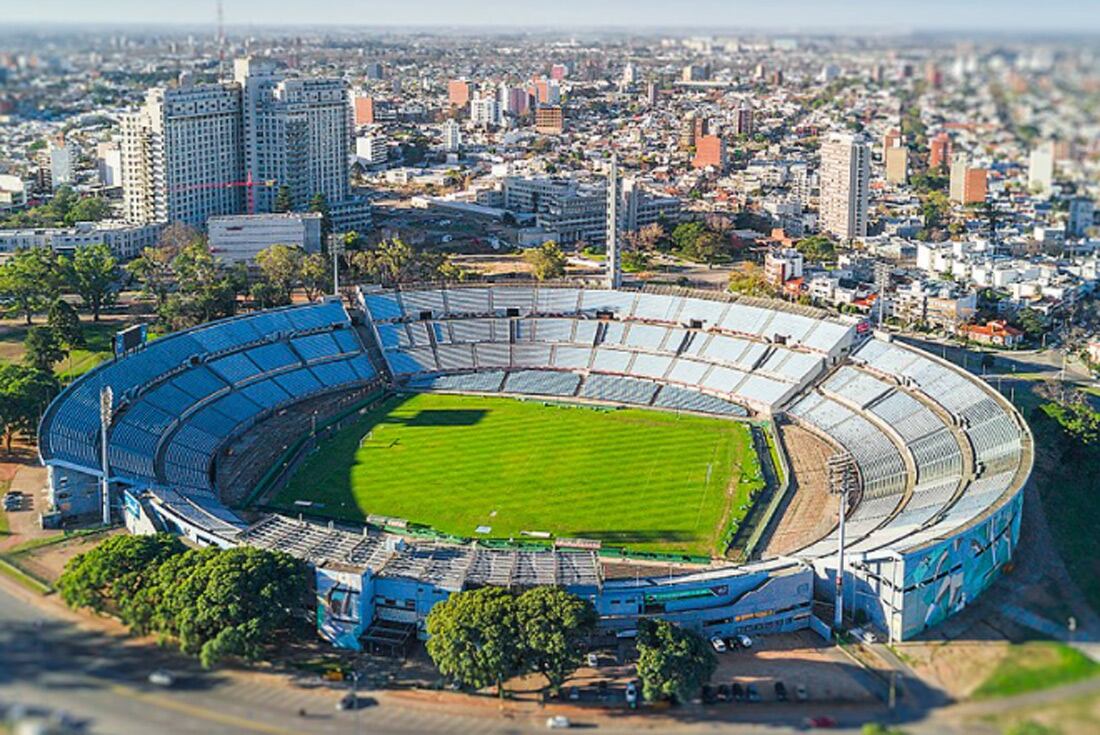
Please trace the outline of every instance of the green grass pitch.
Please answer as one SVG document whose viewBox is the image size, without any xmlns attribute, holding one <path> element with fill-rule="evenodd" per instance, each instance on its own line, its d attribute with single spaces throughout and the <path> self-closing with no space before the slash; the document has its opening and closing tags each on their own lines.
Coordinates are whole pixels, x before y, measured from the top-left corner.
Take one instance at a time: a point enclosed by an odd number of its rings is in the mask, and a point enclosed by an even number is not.
<svg viewBox="0 0 1100 735">
<path fill-rule="evenodd" d="M 521 538 L 521 531 L 545 531 L 560 537 L 584 537 L 635 550 L 710 555 L 721 553 L 723 530 L 746 515 L 752 488 L 763 485 L 748 426 L 734 421 L 642 409 L 625 409 L 544 403 L 540 401 L 427 393 L 393 397 L 318 447 L 270 505 L 294 513 L 296 500 L 312 501 L 312 511 L 338 520 L 361 521 L 368 513 L 403 518 L 451 534 L 476 538 L 479 525 L 492 528 L 485 538 Z"/>
</svg>

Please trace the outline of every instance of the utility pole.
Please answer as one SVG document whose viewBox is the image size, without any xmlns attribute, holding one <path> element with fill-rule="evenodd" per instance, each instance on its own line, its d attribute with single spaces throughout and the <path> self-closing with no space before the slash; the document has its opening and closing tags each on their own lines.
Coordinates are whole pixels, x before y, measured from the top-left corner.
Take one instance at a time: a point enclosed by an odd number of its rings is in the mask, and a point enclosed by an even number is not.
<svg viewBox="0 0 1100 735">
<path fill-rule="evenodd" d="M 113 389 L 109 386 L 103 386 L 100 393 L 101 445 L 101 484 L 102 522 L 104 526 L 109 526 L 111 522 L 111 515 L 109 485 L 109 475 L 108 436 L 113 416 Z"/>
<path fill-rule="evenodd" d="M 839 509 L 837 566 L 835 584 L 834 631 L 839 632 L 842 626 L 843 608 L 843 589 L 845 569 L 845 518 L 848 508 L 849 495 L 857 491 L 859 481 L 854 458 L 848 451 L 832 454 L 827 461 L 828 480 L 830 493 L 838 497 Z"/>
<path fill-rule="evenodd" d="M 891 269 L 889 264 L 883 261 L 876 261 L 874 265 L 874 273 L 876 288 L 878 292 L 878 330 L 882 330 L 886 305 L 886 291 L 889 285 Z"/>
</svg>

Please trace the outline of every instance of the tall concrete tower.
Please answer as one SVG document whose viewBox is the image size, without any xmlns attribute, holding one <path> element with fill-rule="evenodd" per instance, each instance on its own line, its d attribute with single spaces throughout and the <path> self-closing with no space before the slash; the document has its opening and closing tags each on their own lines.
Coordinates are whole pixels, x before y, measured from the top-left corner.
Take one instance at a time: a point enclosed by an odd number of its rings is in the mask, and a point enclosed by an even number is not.
<svg viewBox="0 0 1100 735">
<path fill-rule="evenodd" d="M 606 239 L 606 282 L 609 288 L 620 288 L 622 281 L 622 277 L 619 246 L 619 236 L 620 224 L 618 211 L 619 199 L 619 178 L 617 166 L 617 154 L 612 154 L 611 160 L 608 172 L 607 187 L 606 223 L 607 230 Z"/>
</svg>

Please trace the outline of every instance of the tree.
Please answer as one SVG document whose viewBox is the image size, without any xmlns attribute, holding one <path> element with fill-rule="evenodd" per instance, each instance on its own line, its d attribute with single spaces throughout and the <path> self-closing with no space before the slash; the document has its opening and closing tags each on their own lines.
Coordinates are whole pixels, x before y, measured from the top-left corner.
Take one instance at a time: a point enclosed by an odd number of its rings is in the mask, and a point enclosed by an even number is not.
<svg viewBox="0 0 1100 735">
<path fill-rule="evenodd" d="M 506 590 L 495 586 L 455 593 L 433 607 L 426 621 L 428 635 L 427 650 L 439 671 L 464 685 L 479 689 L 491 686 L 496 686 L 498 695 L 503 696 L 503 682 L 522 671 L 521 658 L 524 651 L 523 636 L 516 613 L 515 598 Z"/>
<path fill-rule="evenodd" d="M 174 286 L 174 280 L 172 270 L 172 263 L 177 251 L 169 247 L 145 247 L 139 256 L 126 265 L 126 271 L 139 281 L 142 285 L 143 291 L 146 295 L 153 298 L 158 312 L 163 308 Z"/>
<path fill-rule="evenodd" d="M 307 298 L 311 302 L 323 294 L 330 284 L 330 264 L 322 253 L 312 253 L 304 257 L 301 264 L 300 273 L 301 282 Z"/>
<path fill-rule="evenodd" d="M 58 298 L 51 306 L 47 315 L 47 325 L 56 332 L 64 345 L 69 348 L 78 347 L 84 345 L 84 336 L 77 312 L 66 300 Z"/>
<path fill-rule="evenodd" d="M 643 693 L 646 699 L 651 701 L 667 697 L 674 697 L 685 702 L 709 680 L 717 665 L 716 658 L 703 639 L 695 633 L 664 620 L 647 618 L 639 621 L 637 642 L 638 654 L 637 672 L 642 683 Z"/>
<path fill-rule="evenodd" d="M 291 300 L 291 294 L 295 285 L 301 277 L 305 255 L 300 248 L 282 244 L 275 244 L 261 251 L 255 256 L 254 261 L 259 267 L 263 277 L 275 290 L 278 295 L 277 304 L 289 304 Z"/>
<path fill-rule="evenodd" d="M 836 259 L 835 245 L 831 239 L 824 235 L 816 235 L 804 238 L 795 243 L 795 247 L 803 256 L 807 261 L 830 262 Z"/>
<path fill-rule="evenodd" d="M 1016 315 L 1015 322 L 1017 327 L 1023 331 L 1030 339 L 1040 339 L 1043 334 L 1046 330 L 1046 325 L 1041 314 L 1035 310 L 1030 308 L 1026 308 L 1019 311 Z"/>
<path fill-rule="evenodd" d="M 203 666 L 210 667 L 228 656 L 254 660 L 282 633 L 291 628 L 305 606 L 310 576 L 306 563 L 285 553 L 244 546 L 228 549 L 209 548 L 193 549 L 170 557 L 158 568 L 153 586 L 145 594 L 152 611 L 150 628 L 176 638 L 183 653 L 198 655 Z"/>
<path fill-rule="evenodd" d="M 696 222 L 682 222 L 673 229 L 671 237 L 674 248 L 682 254 L 686 254 L 694 250 L 696 240 L 703 235 L 706 229 L 702 223 Z"/>
<path fill-rule="evenodd" d="M 26 325 L 30 325 L 34 314 L 41 311 L 56 299 L 60 291 L 60 276 L 61 264 L 51 249 L 43 247 L 18 249 L 0 268 L 0 294 L 9 298 L 12 304 L 9 311 L 24 316 Z"/>
<path fill-rule="evenodd" d="M 705 263 L 710 268 L 725 254 L 726 250 L 724 242 L 719 234 L 709 231 L 705 231 L 694 239 L 688 248 L 683 251 L 684 255 L 693 261 Z"/>
<path fill-rule="evenodd" d="M 524 650 L 522 656 L 525 665 L 545 676 L 552 692 L 556 692 L 571 674 L 581 665 L 587 642 L 596 627 L 597 615 L 592 603 L 556 587 L 543 586 L 530 589 L 516 598 L 516 612 L 519 623 Z"/>
<path fill-rule="evenodd" d="M 666 235 L 665 229 L 658 221 L 643 227 L 638 231 L 637 242 L 639 249 L 646 251 L 652 251 L 657 249 L 659 244 L 663 241 Z"/>
<path fill-rule="evenodd" d="M 66 273 L 69 285 L 81 298 L 85 307 L 92 309 L 93 321 L 99 321 L 101 307 L 114 302 L 117 297 L 115 286 L 120 274 L 117 260 L 105 244 L 100 243 L 76 248 Z"/>
<path fill-rule="evenodd" d="M 74 608 L 86 607 L 101 613 L 112 605 L 128 625 L 136 625 L 124 611 L 131 610 L 135 598 L 154 576 L 160 565 L 170 557 L 183 553 L 187 549 L 176 536 L 162 533 L 153 535 L 120 535 L 110 537 L 92 549 L 70 559 L 58 580 L 58 591 L 67 605 Z"/>
<path fill-rule="evenodd" d="M 740 269 L 736 269 L 731 272 L 729 278 L 729 288 L 731 292 L 757 297 L 773 297 L 777 295 L 778 291 L 777 287 L 768 281 L 758 267 L 752 263 L 744 263 Z"/>
<path fill-rule="evenodd" d="M 52 371 L 54 365 L 65 358 L 68 352 L 60 335 L 56 330 L 48 326 L 38 326 L 28 329 L 24 342 L 24 363 L 41 371 Z"/>
<path fill-rule="evenodd" d="M 557 243 L 551 240 L 545 242 L 540 246 L 527 250 L 524 254 L 524 259 L 531 267 L 535 278 L 540 281 L 559 278 L 565 275 L 566 258 Z"/>
<path fill-rule="evenodd" d="M 309 208 L 310 212 L 320 213 L 322 217 L 321 229 L 322 241 L 327 242 L 327 237 L 331 233 L 332 229 L 330 209 L 326 196 L 319 192 L 314 194 L 310 201 Z"/>
<path fill-rule="evenodd" d="M 78 222 L 97 222 L 107 217 L 110 213 L 110 205 L 104 200 L 98 197 L 90 197 L 81 199 L 68 209 L 63 218 L 64 224 L 70 227 Z"/>
<path fill-rule="evenodd" d="M 16 433 L 21 433 L 32 438 L 37 428 L 39 418 L 59 389 L 58 379 L 52 373 L 25 366 L 8 363 L 0 363 L 0 430 L 3 434 L 7 453 L 10 454 L 13 438 Z"/>
<path fill-rule="evenodd" d="M 273 211 L 279 213 L 292 211 L 293 203 L 289 186 L 282 184 L 277 191 L 273 206 Z"/>
<path fill-rule="evenodd" d="M 236 311 L 236 285 L 227 270 L 213 255 L 204 239 L 198 239 L 182 249 L 172 261 L 171 266 L 178 287 L 169 296 L 159 313 L 160 319 L 174 329 L 179 329 L 197 325 L 215 319 L 230 316 Z"/>
</svg>

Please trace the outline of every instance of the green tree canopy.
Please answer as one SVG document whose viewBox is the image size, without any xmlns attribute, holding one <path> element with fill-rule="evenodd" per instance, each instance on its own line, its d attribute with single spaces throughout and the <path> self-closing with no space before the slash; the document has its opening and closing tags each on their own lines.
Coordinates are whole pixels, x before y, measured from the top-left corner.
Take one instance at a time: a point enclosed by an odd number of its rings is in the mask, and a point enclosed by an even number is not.
<svg viewBox="0 0 1100 735">
<path fill-rule="evenodd" d="M 516 599 L 516 613 L 520 628 L 524 650 L 521 657 L 525 666 L 545 676 L 552 691 L 557 691 L 570 675 L 581 665 L 588 641 L 596 626 L 597 615 L 592 603 L 557 587 L 542 586 L 527 590 Z"/>
<path fill-rule="evenodd" d="M 293 208 L 293 204 L 290 187 L 282 184 L 277 190 L 273 206 L 273 210 L 278 213 L 291 211 Z"/>
<path fill-rule="evenodd" d="M 39 418 L 59 389 L 59 383 L 53 373 L 30 367 L 8 363 L 0 363 L 0 430 L 3 434 L 7 453 L 10 454 L 13 438 L 16 433 L 21 433 L 28 438 L 32 438 L 36 432 Z"/>
<path fill-rule="evenodd" d="M 524 651 L 523 634 L 516 614 L 515 597 L 504 588 L 486 587 L 474 590 L 452 594 L 448 599 L 435 605 L 428 616 L 426 624 L 428 635 L 427 650 L 440 672 L 464 685 L 480 689 L 494 685 L 502 695 L 505 680 L 522 671 L 521 658 Z"/>
<path fill-rule="evenodd" d="M 85 607 L 102 612 L 112 605 L 121 613 L 124 621 L 132 625 L 125 612 L 133 598 L 151 581 L 160 565 L 170 557 L 184 552 L 186 548 L 177 537 L 167 534 L 145 535 L 130 535 L 126 534 L 109 537 L 92 549 L 70 559 L 58 581 L 58 590 L 63 600 L 71 607 Z"/>
<path fill-rule="evenodd" d="M 24 342 L 24 361 L 27 365 L 42 371 L 51 372 L 55 364 L 65 358 L 68 353 L 63 340 L 58 331 L 48 326 L 38 326 L 28 329 Z"/>
<path fill-rule="evenodd" d="M 323 193 L 315 193 L 311 199 L 309 205 L 309 212 L 321 213 L 322 217 L 321 227 L 322 241 L 327 240 L 327 236 L 332 232 L 332 227 L 330 209 L 327 199 Z"/>
<path fill-rule="evenodd" d="M 802 239 L 795 243 L 795 247 L 803 256 L 807 261 L 818 262 L 833 262 L 836 258 L 835 244 L 829 237 L 824 235 L 814 235 Z"/>
<path fill-rule="evenodd" d="M 717 666 L 716 658 L 704 640 L 693 632 L 664 620 L 648 618 L 639 621 L 637 642 L 638 654 L 637 669 L 645 698 L 652 701 L 666 697 L 675 697 L 681 701 L 687 701 L 709 680 Z"/>
<path fill-rule="evenodd" d="M 47 314 L 47 325 L 57 333 L 64 345 L 70 348 L 82 346 L 84 342 L 83 330 L 77 312 L 66 300 L 58 298 L 51 305 Z"/>
<path fill-rule="evenodd" d="M 524 254 L 524 259 L 531 267 L 535 278 L 540 281 L 560 278 L 565 275 L 566 258 L 560 247 L 556 242 L 551 240 L 543 243 L 539 246 L 527 250 Z"/>
<path fill-rule="evenodd" d="M 301 248 L 277 243 L 256 254 L 254 260 L 259 268 L 264 279 L 273 289 L 272 293 L 276 296 L 275 305 L 290 304 L 293 289 L 302 277 L 305 254 Z"/>
<path fill-rule="evenodd" d="M 330 261 L 321 253 L 312 253 L 303 258 L 300 271 L 301 284 L 308 300 L 312 302 L 322 295 L 331 285 Z"/>
<path fill-rule="evenodd" d="M 101 308 L 114 302 L 117 297 L 116 285 L 121 272 L 117 259 L 104 243 L 80 247 L 76 249 L 66 271 L 67 280 L 72 290 L 80 296 L 85 307 L 91 309 L 94 322 L 99 320 Z"/>
<path fill-rule="evenodd" d="M 58 297 L 60 290 L 62 264 L 51 249 L 42 247 L 18 249 L 0 268 L 0 294 L 12 300 L 8 312 L 24 316 L 26 324 L 30 324 L 34 314 L 42 311 Z"/>
</svg>

